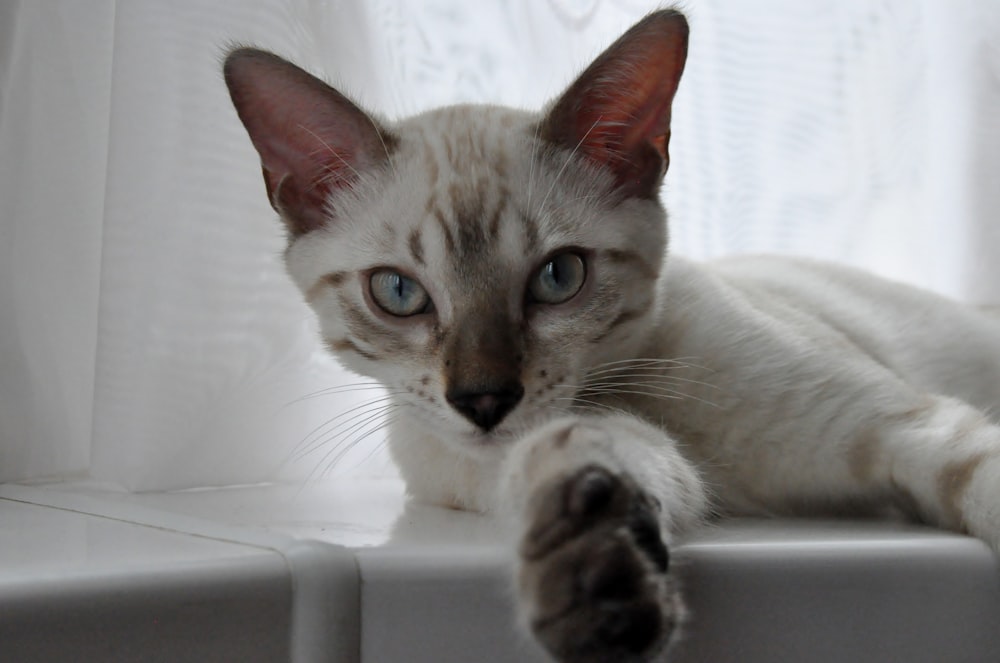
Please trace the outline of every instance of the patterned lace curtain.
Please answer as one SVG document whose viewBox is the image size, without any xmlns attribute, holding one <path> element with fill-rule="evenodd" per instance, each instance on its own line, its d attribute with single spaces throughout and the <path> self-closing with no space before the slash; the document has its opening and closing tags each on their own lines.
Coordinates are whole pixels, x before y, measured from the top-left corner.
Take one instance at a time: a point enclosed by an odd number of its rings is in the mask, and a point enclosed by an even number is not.
<svg viewBox="0 0 1000 663">
<path fill-rule="evenodd" d="M 281 231 L 264 197 L 255 155 L 227 100 L 218 68 L 226 44 L 240 41 L 270 48 L 327 77 L 372 109 L 392 118 L 443 103 L 481 101 L 535 107 L 551 97 L 629 24 L 660 3 L 631 0 L 406 1 L 402 0 L 200 0 L 96 2 L 10 0 L 0 4 L 0 480 L 93 479 L 135 491 L 387 472 L 372 392 L 342 386 L 357 383 L 319 349 L 311 316 L 281 270 Z M 988 0 L 776 0 L 688 0 L 693 31 L 689 63 L 675 109 L 666 202 L 671 211 L 672 251 L 702 258 L 744 251 L 792 253 L 848 262 L 970 301 L 1000 303 L 1000 186 L 1000 3 Z"/>
</svg>

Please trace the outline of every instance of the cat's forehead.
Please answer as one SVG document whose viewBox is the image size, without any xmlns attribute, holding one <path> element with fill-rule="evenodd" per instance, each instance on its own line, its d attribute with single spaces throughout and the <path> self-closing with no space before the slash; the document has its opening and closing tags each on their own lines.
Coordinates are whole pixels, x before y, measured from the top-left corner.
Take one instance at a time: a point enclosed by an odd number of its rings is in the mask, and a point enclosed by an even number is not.
<svg viewBox="0 0 1000 663">
<path fill-rule="evenodd" d="M 431 282 L 479 283 L 485 290 L 510 288 L 505 280 L 523 278 L 524 271 L 555 250 L 572 247 L 591 250 L 614 249 L 631 244 L 628 235 L 648 231 L 647 220 L 659 227 L 663 219 L 655 213 L 637 223 L 608 223 L 607 216 L 613 213 L 606 199 L 606 182 L 599 173 L 572 160 L 572 153 L 559 154 L 545 144 L 539 130 L 541 115 L 504 107 L 467 105 L 443 107 L 403 120 L 393 126 L 393 148 L 389 164 L 378 178 L 362 183 L 354 194 L 333 200 L 332 217 L 337 220 L 313 244 L 313 252 L 327 254 L 338 269 L 361 270 L 386 265 Z"/>
<path fill-rule="evenodd" d="M 506 107 L 478 105 L 457 105 L 432 110 L 408 119 L 399 124 L 399 160 L 426 170 L 432 185 L 481 179 L 488 176 L 494 183 L 509 176 L 509 169 L 523 158 L 536 123 L 536 115 Z"/>
<path fill-rule="evenodd" d="M 605 182 L 593 170 L 574 163 L 570 153 L 556 156 L 539 132 L 542 115 L 505 107 L 481 105 L 458 105 L 431 110 L 394 125 L 395 147 L 382 189 L 365 198 L 369 204 L 361 215 L 370 223 L 366 238 L 376 229 L 381 240 L 368 244 L 372 251 L 387 251 L 394 260 L 401 254 L 417 269 L 443 268 L 467 276 L 474 266 L 499 277 L 510 265 L 516 273 L 526 258 L 531 262 L 561 246 L 597 247 L 617 245 L 621 239 L 614 225 L 599 222 Z M 357 258 L 371 251 L 358 246 Z"/>
<path fill-rule="evenodd" d="M 467 105 L 439 108 L 408 119 L 397 126 L 398 141 L 393 161 L 398 171 L 396 208 L 400 211 L 386 224 L 393 226 L 396 239 L 389 243 L 404 249 L 408 258 L 418 267 L 460 273 L 474 281 L 486 281 L 472 276 L 475 271 L 492 272 L 497 277 L 513 251 L 523 256 L 524 244 L 519 216 L 518 189 L 523 186 L 529 164 L 535 116 L 525 112 L 499 107 Z"/>
</svg>

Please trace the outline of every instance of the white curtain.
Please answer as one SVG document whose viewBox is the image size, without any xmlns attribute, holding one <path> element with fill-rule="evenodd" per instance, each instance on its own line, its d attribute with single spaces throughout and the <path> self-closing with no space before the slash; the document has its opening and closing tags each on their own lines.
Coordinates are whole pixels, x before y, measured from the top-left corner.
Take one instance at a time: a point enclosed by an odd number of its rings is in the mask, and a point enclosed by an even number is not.
<svg viewBox="0 0 1000 663">
<path fill-rule="evenodd" d="M 557 92 L 623 29 L 659 3 L 634 0 L 513 0 L 493 2 L 380 0 L 133 0 L 117 2 L 7 0 L 0 4 L 0 481 L 94 480 L 137 491 L 389 472 L 376 422 L 368 419 L 371 391 L 327 388 L 354 383 L 317 345 L 312 318 L 281 270 L 282 233 L 265 199 L 255 155 L 228 102 L 218 68 L 227 43 L 250 43 L 270 48 L 327 77 L 366 105 L 392 118 L 445 102 L 482 101 L 535 107 Z M 672 213 L 672 250 L 699 258 L 744 251 L 793 253 L 845 261 L 970 301 L 1000 303 L 1000 3 L 995 0 L 689 0 L 692 34 L 689 63 L 675 109 L 666 201 Z"/>
</svg>

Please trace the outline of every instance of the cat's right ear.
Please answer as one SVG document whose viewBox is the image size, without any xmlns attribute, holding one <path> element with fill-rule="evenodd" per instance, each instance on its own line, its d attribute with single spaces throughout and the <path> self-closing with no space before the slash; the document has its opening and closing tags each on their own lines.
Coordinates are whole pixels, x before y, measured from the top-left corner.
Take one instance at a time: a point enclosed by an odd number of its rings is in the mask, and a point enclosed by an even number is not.
<svg viewBox="0 0 1000 663">
<path fill-rule="evenodd" d="M 686 59 L 688 40 L 688 25 L 683 15 L 675 10 L 662 10 L 651 13 L 631 28 L 594 61 L 552 106 L 542 123 L 541 133 L 547 140 L 584 157 L 593 164 L 610 172 L 615 178 L 615 190 L 627 197 L 655 198 L 669 161 L 668 150 L 672 101 L 677 90 Z"/>
<path fill-rule="evenodd" d="M 394 138 L 374 122 L 370 116 L 336 90 L 294 65 L 271 53 L 251 48 L 240 48 L 228 53 L 223 71 L 233 103 L 260 157 L 269 201 L 285 222 L 294 237 L 323 226 L 329 221 L 327 206 L 331 195 L 353 184 L 364 173 L 385 163 L 395 142 Z"/>
</svg>

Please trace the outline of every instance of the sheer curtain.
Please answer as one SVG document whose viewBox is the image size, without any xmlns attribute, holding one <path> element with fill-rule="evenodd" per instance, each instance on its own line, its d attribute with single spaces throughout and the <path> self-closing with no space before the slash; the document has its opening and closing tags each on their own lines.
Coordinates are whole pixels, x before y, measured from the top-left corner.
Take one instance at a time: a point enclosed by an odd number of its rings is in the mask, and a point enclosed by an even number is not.
<svg viewBox="0 0 1000 663">
<path fill-rule="evenodd" d="M 391 472 L 382 452 L 371 392 L 338 387 L 359 382 L 326 357 L 316 341 L 312 318 L 281 270 L 281 230 L 266 202 L 255 155 L 226 98 L 218 67 L 227 43 L 251 43 L 270 48 L 325 76 L 368 106 L 392 118 L 445 102 L 482 101 L 537 107 L 632 22 L 658 4 L 633 0 L 514 0 L 489 2 L 377 0 L 140 1 L 94 3 L 9 1 L 0 5 L 0 480 L 90 479 L 137 491 Z M 744 251 L 794 253 L 844 261 L 970 301 L 1000 304 L 1000 186 L 1000 3 L 990 0 L 939 3 L 928 0 L 690 0 L 692 41 L 688 69 L 675 108 L 671 166 L 665 198 L 672 215 L 672 251 L 701 258 Z"/>
</svg>

